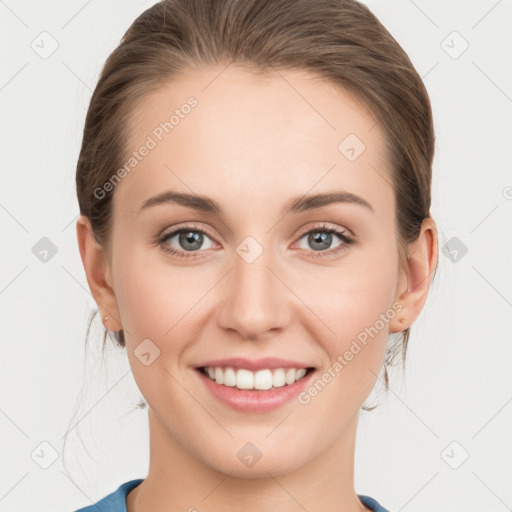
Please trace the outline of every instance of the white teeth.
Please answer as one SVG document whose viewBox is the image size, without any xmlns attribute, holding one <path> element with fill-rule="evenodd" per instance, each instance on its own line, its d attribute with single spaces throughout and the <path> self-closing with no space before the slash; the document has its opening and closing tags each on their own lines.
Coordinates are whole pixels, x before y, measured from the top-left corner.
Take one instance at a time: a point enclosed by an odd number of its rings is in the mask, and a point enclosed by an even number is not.
<svg viewBox="0 0 512 512">
<path fill-rule="evenodd" d="M 224 368 L 220 367 L 207 367 L 205 370 L 210 379 L 217 383 L 243 390 L 250 390 L 254 389 L 263 391 L 292 384 L 304 377 L 307 371 L 306 368 L 293 368 L 285 369 L 281 368 L 273 370 L 265 369 L 254 372 L 246 369 L 240 369 L 236 370 L 231 367 Z"/>
<path fill-rule="evenodd" d="M 293 368 L 291 368 L 287 370 L 285 378 L 286 384 L 290 385 L 291 384 L 294 382 L 295 382 L 295 376 L 296 370 Z"/>
<path fill-rule="evenodd" d="M 285 385 L 286 384 L 285 377 L 285 373 L 284 371 L 281 367 L 280 369 L 276 369 L 273 373 L 272 380 L 273 387 L 281 387 Z"/>
<path fill-rule="evenodd" d="M 301 368 L 296 371 L 295 381 L 296 380 L 298 380 L 302 378 L 306 373 L 306 369 L 305 368 Z"/>
<path fill-rule="evenodd" d="M 270 370 L 260 370 L 255 373 L 254 380 L 254 389 L 265 390 L 272 388 L 272 374 Z"/>
<path fill-rule="evenodd" d="M 223 381 L 224 385 L 232 387 L 236 386 L 237 382 L 237 377 L 235 371 L 231 368 L 227 368 L 224 372 Z"/>
<path fill-rule="evenodd" d="M 253 389 L 254 379 L 254 375 L 251 371 L 244 369 L 238 369 L 237 374 L 236 387 L 240 389 Z M 216 378 L 216 382 L 219 383 L 217 379 Z"/>
<path fill-rule="evenodd" d="M 217 367 L 216 369 L 215 367 L 215 381 L 220 384 L 223 384 L 223 372 L 221 368 Z"/>
</svg>

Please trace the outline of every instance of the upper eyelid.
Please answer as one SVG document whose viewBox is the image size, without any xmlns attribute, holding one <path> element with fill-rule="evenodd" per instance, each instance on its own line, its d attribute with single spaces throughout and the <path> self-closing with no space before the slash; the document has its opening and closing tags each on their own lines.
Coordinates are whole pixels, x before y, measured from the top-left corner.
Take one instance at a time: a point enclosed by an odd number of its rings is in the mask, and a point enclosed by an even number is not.
<svg viewBox="0 0 512 512">
<path fill-rule="evenodd" d="M 207 228 L 191 225 L 186 225 L 175 228 L 168 230 L 170 231 L 164 230 L 158 238 L 166 238 L 172 235 L 176 236 L 175 235 L 183 231 L 188 231 L 186 230 L 193 231 L 202 232 L 208 235 L 210 238 L 214 239 L 216 238 Z"/>
</svg>

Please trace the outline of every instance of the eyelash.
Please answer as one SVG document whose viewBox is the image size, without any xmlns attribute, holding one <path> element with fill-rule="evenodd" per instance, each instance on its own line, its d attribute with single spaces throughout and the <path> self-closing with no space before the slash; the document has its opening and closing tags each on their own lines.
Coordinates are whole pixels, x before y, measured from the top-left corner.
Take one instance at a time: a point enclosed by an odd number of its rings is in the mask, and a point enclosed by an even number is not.
<svg viewBox="0 0 512 512">
<path fill-rule="evenodd" d="M 310 233 L 327 233 L 336 234 L 344 243 L 334 249 L 323 251 L 311 251 L 314 258 L 332 256 L 344 251 L 351 245 L 357 244 L 357 240 L 347 235 L 345 231 L 344 231 L 323 224 L 303 233 L 299 238 L 299 240 Z M 166 242 L 167 239 L 174 237 L 174 236 L 183 232 L 198 232 L 206 235 L 213 239 L 213 237 L 206 231 L 193 224 L 191 225 L 186 225 L 178 229 L 162 235 L 158 238 L 158 244 L 165 252 L 177 257 L 186 259 L 191 258 L 197 258 L 193 253 L 201 251 L 179 251 L 171 248 Z"/>
</svg>

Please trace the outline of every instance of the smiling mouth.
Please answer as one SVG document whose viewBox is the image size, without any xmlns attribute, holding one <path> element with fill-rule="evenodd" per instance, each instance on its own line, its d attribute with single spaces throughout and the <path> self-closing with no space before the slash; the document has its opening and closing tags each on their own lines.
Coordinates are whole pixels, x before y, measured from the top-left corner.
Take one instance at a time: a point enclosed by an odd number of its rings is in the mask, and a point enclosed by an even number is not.
<svg viewBox="0 0 512 512">
<path fill-rule="evenodd" d="M 221 385 L 247 391 L 261 391 L 272 390 L 288 386 L 302 379 L 314 370 L 314 367 L 302 368 L 286 368 L 264 369 L 253 371 L 244 368 L 224 367 L 199 367 L 198 370 L 211 380 Z"/>
</svg>

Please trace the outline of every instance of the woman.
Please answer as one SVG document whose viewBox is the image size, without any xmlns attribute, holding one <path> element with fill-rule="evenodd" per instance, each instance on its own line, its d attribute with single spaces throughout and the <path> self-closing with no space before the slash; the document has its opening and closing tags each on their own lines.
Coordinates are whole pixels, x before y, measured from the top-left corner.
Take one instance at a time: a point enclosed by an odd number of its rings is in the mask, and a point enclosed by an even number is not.
<svg viewBox="0 0 512 512">
<path fill-rule="evenodd" d="M 80 214 L 76 231 L 84 270 L 106 329 L 126 351 L 136 382 L 149 406 L 150 464 L 147 477 L 126 482 L 97 504 L 81 509 L 138 512 L 149 510 L 300 510 L 387 511 L 376 499 L 354 492 L 354 454 L 359 412 L 384 363 L 384 372 L 399 350 L 405 358 L 410 326 L 422 311 L 437 264 L 437 231 L 430 213 L 434 133 L 428 92 L 404 51 L 364 4 L 353 0 L 164 0 L 151 7 L 136 19 L 105 64 L 89 105 L 76 177 Z"/>
</svg>

